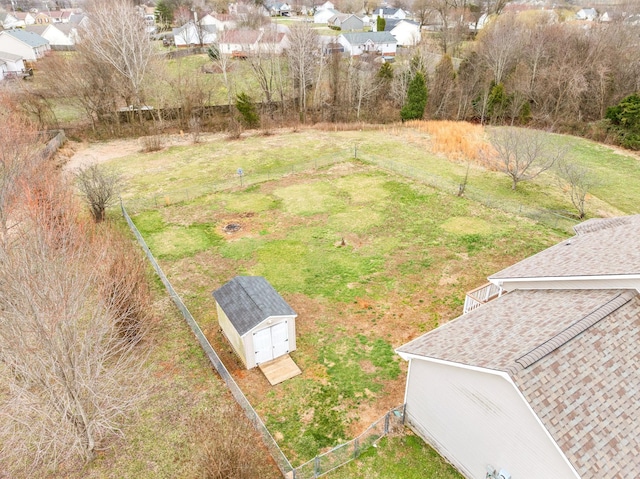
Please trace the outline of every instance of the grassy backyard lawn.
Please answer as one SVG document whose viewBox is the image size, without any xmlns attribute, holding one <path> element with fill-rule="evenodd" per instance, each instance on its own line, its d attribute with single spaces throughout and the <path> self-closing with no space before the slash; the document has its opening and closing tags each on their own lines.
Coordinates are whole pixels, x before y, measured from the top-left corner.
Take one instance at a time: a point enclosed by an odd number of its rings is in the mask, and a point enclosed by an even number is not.
<svg viewBox="0 0 640 479">
<path fill-rule="evenodd" d="M 559 241 L 568 233 L 430 186 L 409 177 L 408 172 L 428 173 L 456 185 L 467 166 L 430 152 L 428 135 L 412 129 L 396 127 L 393 131 L 326 132 L 309 130 L 229 141 L 222 138 L 209 143 L 172 147 L 156 153 L 136 154 L 113 161 L 108 165 L 124 174 L 123 202 L 132 206 L 132 216 L 168 276 L 292 463 L 297 466 L 329 447 L 353 437 L 403 399 L 406 365 L 393 353 L 393 349 L 461 314 L 465 292 L 483 283 L 490 274 Z M 245 371 L 218 330 L 211 291 L 237 275 L 264 275 L 300 315 L 297 320 L 298 348 L 292 355 L 304 374 L 272 388 L 258 370 Z M 416 437 L 390 438 L 345 469 L 334 472 L 330 477 L 458 477 Z M 638 212 L 640 169 L 636 160 L 582 140 L 562 137 L 559 141 L 568 141 L 577 159 L 605 174 L 610 185 L 630 185 L 623 193 L 604 187 L 594 191 L 590 215 Z M 550 208 L 571 209 L 551 172 L 513 193 L 505 176 L 473 167 L 468 182 L 488 197 Z M 375 160 L 392 160 L 409 168 L 403 174 L 379 168 Z M 232 222 L 240 225 L 238 232 L 226 233 L 223 228 Z M 326 166 L 315 166 L 317 157 L 336 160 Z M 240 186 L 237 170 L 240 166 L 245 171 L 244 184 Z M 353 159 L 354 146 L 358 146 L 358 160 Z"/>
</svg>

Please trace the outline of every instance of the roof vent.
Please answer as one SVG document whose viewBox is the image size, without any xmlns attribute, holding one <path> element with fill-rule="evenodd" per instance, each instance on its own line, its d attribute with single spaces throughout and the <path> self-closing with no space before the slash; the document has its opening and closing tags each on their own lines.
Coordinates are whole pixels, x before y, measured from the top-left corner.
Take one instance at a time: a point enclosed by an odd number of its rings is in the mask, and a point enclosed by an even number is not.
<svg viewBox="0 0 640 479">
<path fill-rule="evenodd" d="M 511 479 L 511 475 L 510 474 L 507 470 L 501 468 L 498 472 L 493 466 L 487 464 L 487 468 L 486 479 Z"/>
<path fill-rule="evenodd" d="M 498 473 L 498 479 L 511 479 L 511 476 L 509 472 L 504 469 L 501 469 Z"/>
</svg>

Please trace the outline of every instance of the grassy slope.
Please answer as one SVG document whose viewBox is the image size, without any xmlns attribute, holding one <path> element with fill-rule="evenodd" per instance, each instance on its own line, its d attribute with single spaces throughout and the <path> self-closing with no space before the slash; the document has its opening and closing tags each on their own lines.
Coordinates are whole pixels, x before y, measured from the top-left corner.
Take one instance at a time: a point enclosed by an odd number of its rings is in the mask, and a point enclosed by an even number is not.
<svg viewBox="0 0 640 479">
<path fill-rule="evenodd" d="M 351 158 L 356 146 L 359 158 L 384 164 L 390 161 L 400 168 L 406 168 L 407 176 L 416 175 L 425 178 L 433 178 L 446 186 L 446 191 L 455 192 L 465 173 L 466 163 L 446 161 L 442 156 L 430 153 L 429 135 L 421 132 L 395 126 L 381 131 L 315 132 L 311 135 L 306 131 L 263 137 L 251 137 L 242 141 L 213 143 L 183 147 L 175 147 L 167 151 L 132 156 L 115 163 L 130 179 L 125 197 L 143 199 L 151 205 L 157 195 L 161 201 L 186 198 L 186 194 L 197 195 L 207 191 L 214 191 L 216 183 L 227 181 L 226 185 L 239 183 L 236 170 L 243 167 L 246 182 L 268 173 L 281 175 L 291 168 L 297 171 L 316 159 Z M 586 166 L 598 176 L 599 186 L 593 190 L 587 204 L 588 215 L 593 216 L 639 213 L 640 184 L 632 179 L 640 176 L 640 163 L 634 156 L 626 156 L 604 146 L 578 138 L 553 135 L 554 140 L 566 145 L 573 160 Z M 473 198 L 481 198 L 490 204 L 521 205 L 567 211 L 573 211 L 568 195 L 562 192 L 554 172 L 547 172 L 534 181 L 522 182 L 516 192 L 512 191 L 509 179 L 505 175 L 472 165 L 467 189 Z"/>
<path fill-rule="evenodd" d="M 402 383 L 402 366 L 391 355 L 391 348 L 459 314 L 465 291 L 479 284 L 487 275 L 553 243 L 563 236 L 542 226 L 354 162 L 349 166 L 310 172 L 253 187 L 203 196 L 191 201 L 139 214 L 135 219 L 196 317 L 209 330 L 216 329 L 210 291 L 237 274 L 264 274 L 295 307 L 309 307 L 299 323 L 298 351 L 293 355 L 306 374 L 266 392 L 248 390 L 248 394 L 287 453 L 299 464 L 326 446 L 353 435 L 351 428 L 363 411 L 394 396 L 384 385 L 395 380 Z M 176 148 L 155 154 L 135 155 L 113 163 L 127 178 L 128 188 L 124 195 L 129 201 L 161 190 L 202 189 L 217 181 L 232 178 L 239 164 L 250 174 L 293 166 L 295 171 L 318 155 L 348 155 L 356 143 L 361 153 L 388 159 L 457 182 L 465 168 L 428 152 L 428 136 L 411 130 L 390 132 L 304 132 Z M 579 160 L 605 173 L 612 183 L 631 185 L 622 192 L 604 187 L 598 190 L 598 206 L 605 212 L 634 212 L 637 204 L 638 162 L 583 140 L 563 137 Z M 503 195 L 511 201 L 569 208 L 567 200 L 553 190 L 555 183 L 550 174 L 512 193 L 506 177 L 473 168 L 470 184 L 499 199 Z M 380 477 L 394 477 L 383 453 L 361 462 L 360 468 L 374 468 Z M 235 220 L 242 222 L 244 232 L 237 237 L 226 237 L 220 227 Z M 243 387 L 257 381 L 258 376 L 249 374 Z M 335 246 L 343 236 L 348 244 L 342 249 Z M 409 470 L 422 470 L 419 462 Z"/>
</svg>

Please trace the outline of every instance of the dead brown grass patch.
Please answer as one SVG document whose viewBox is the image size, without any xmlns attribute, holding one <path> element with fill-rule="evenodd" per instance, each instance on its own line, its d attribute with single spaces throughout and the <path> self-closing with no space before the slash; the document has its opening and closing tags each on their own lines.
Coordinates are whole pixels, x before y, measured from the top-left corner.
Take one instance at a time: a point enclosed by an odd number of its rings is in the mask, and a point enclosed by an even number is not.
<svg viewBox="0 0 640 479">
<path fill-rule="evenodd" d="M 485 160 L 490 154 L 492 150 L 491 146 L 485 139 L 485 132 L 483 126 L 466 122 L 444 121 L 416 121 L 407 122 L 408 126 L 427 133 L 432 136 L 432 149 L 434 153 L 439 153 L 444 155 L 449 159 L 455 161 L 470 161 L 485 166 Z"/>
</svg>

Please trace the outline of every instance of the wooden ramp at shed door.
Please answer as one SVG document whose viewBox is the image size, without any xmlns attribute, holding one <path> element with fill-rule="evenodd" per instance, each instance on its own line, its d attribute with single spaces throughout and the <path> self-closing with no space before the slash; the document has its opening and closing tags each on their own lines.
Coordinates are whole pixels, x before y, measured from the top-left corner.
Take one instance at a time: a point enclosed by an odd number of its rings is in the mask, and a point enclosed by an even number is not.
<svg viewBox="0 0 640 479">
<path fill-rule="evenodd" d="M 259 364 L 258 366 L 272 386 L 276 385 L 286 380 L 301 374 L 301 371 L 290 356 L 289 354 L 285 354 L 271 361 Z"/>
</svg>

